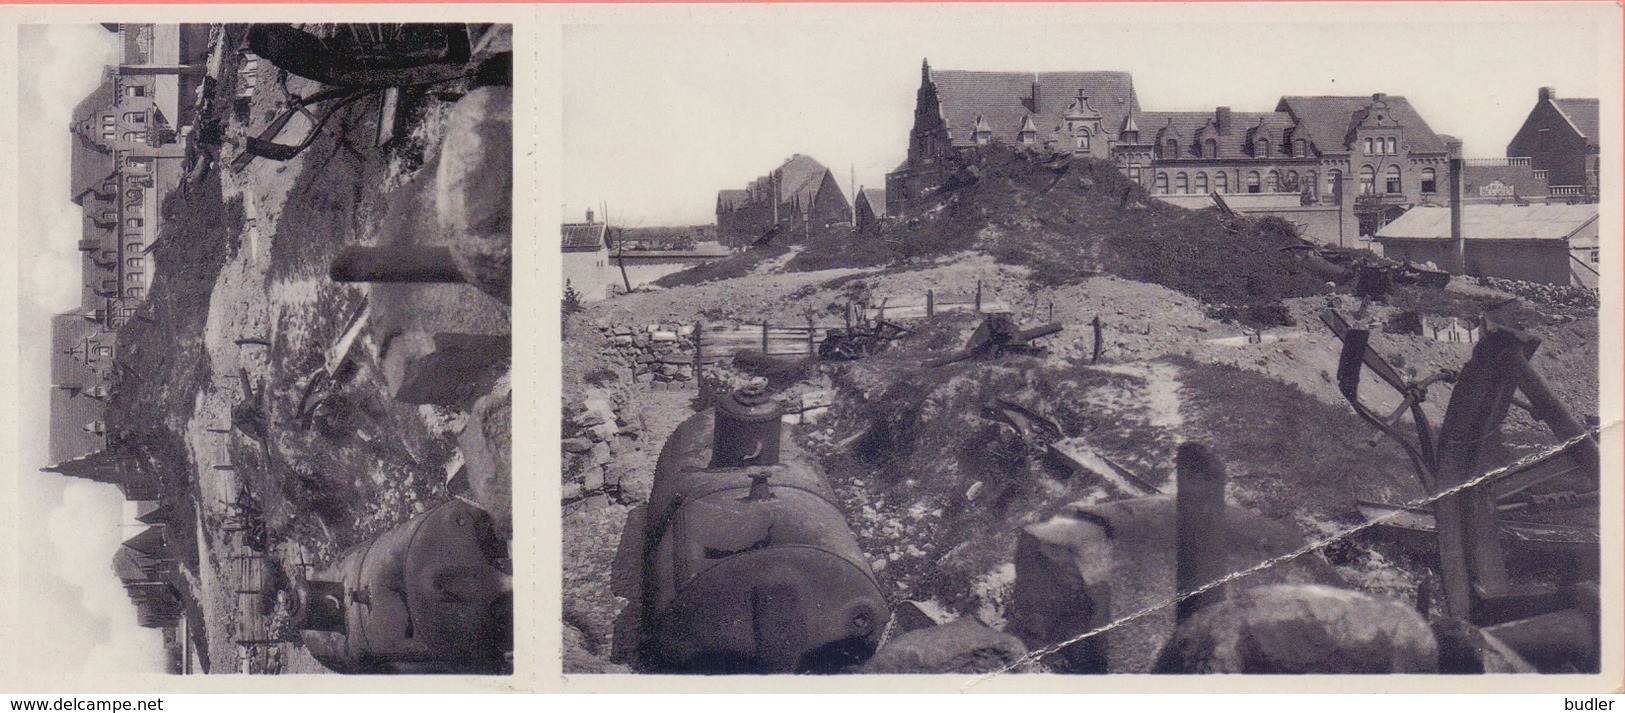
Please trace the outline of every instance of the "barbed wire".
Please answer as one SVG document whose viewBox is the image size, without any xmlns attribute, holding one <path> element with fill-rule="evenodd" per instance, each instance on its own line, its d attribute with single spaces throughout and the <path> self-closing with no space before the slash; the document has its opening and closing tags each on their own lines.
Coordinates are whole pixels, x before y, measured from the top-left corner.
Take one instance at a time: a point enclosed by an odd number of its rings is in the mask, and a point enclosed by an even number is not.
<svg viewBox="0 0 1625 713">
<path fill-rule="evenodd" d="M 1394 512 L 1341 530 L 1289 552 L 1237 571 L 1190 591 L 1150 605 L 1067 640 L 1032 651 L 998 669 L 978 675 L 961 686 L 959 690 L 964 692 L 997 676 L 1036 662 L 1069 646 L 1128 623 L 1177 605 L 1225 584 L 1324 548 L 1400 516 L 1406 509 L 1424 507 L 1497 478 L 1506 473 L 1521 469 L 1565 450 L 1587 439 L 1601 437 L 1602 427 L 1590 429 L 1541 452 L 1530 455 L 1434 494 L 1409 502 Z M 1617 420 L 1609 424 L 1609 429 L 1617 429 L 1623 422 Z"/>
</svg>

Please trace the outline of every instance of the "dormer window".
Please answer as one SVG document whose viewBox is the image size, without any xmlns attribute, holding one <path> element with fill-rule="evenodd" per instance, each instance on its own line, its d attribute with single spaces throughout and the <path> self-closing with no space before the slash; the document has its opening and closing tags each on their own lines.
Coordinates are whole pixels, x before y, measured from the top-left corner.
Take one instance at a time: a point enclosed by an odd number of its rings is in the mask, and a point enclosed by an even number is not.
<svg viewBox="0 0 1625 713">
<path fill-rule="evenodd" d="M 1077 151 L 1086 152 L 1090 151 L 1091 145 L 1090 141 L 1091 137 L 1086 130 L 1074 137 L 1074 147 Z"/>
<path fill-rule="evenodd" d="M 985 145 L 991 142 L 991 129 L 983 117 L 978 116 L 972 128 L 972 138 L 974 143 L 978 145 Z"/>
<path fill-rule="evenodd" d="M 1364 154 L 1369 155 L 1373 155 L 1373 139 L 1367 137 L 1363 142 Z"/>
<path fill-rule="evenodd" d="M 1307 146 L 1307 142 L 1303 139 L 1299 138 L 1294 140 L 1293 145 L 1293 155 L 1301 157 L 1308 155 Z"/>
<path fill-rule="evenodd" d="M 1255 149 L 1255 157 L 1265 158 L 1269 157 L 1269 143 L 1266 137 L 1260 136 L 1257 141 Z"/>
<path fill-rule="evenodd" d="M 1212 138 L 1207 138 L 1203 143 L 1202 156 L 1210 158 L 1216 158 L 1218 154 L 1216 140 Z"/>
<path fill-rule="evenodd" d="M 1178 143 L 1176 139 L 1169 138 L 1165 141 L 1164 148 L 1164 158 L 1178 158 Z"/>
<path fill-rule="evenodd" d="M 1391 137 L 1386 139 L 1386 154 L 1391 155 L 1398 155 L 1397 138 Z"/>
</svg>

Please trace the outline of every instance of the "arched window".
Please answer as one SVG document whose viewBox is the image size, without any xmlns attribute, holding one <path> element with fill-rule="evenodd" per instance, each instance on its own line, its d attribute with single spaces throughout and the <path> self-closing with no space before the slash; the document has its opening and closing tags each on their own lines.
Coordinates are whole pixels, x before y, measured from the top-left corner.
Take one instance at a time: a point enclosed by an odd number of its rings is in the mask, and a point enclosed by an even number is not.
<svg viewBox="0 0 1625 713">
<path fill-rule="evenodd" d="M 1326 191 L 1329 196 L 1335 200 L 1340 200 L 1341 196 L 1341 185 L 1342 179 L 1341 172 L 1336 169 L 1330 169 L 1327 175 Z"/>
<path fill-rule="evenodd" d="M 146 138 L 145 132 L 125 132 L 122 137 L 124 142 L 144 142 Z"/>
<path fill-rule="evenodd" d="M 127 251 L 131 253 L 138 253 L 142 251 L 142 244 L 139 242 L 131 242 L 126 244 Z"/>
<path fill-rule="evenodd" d="M 1206 157 L 1213 158 L 1217 157 L 1217 144 L 1216 140 L 1212 138 L 1209 138 L 1204 141 L 1203 148 L 1203 155 Z"/>
<path fill-rule="evenodd" d="M 1289 171 L 1286 175 L 1286 181 L 1282 189 L 1295 192 L 1301 189 L 1299 181 L 1299 174 L 1295 171 Z"/>
<path fill-rule="evenodd" d="M 144 289 L 141 287 L 128 287 L 125 292 L 125 296 L 129 298 L 141 298 L 144 294 Z"/>
<path fill-rule="evenodd" d="M 126 220 L 126 226 L 131 229 L 139 229 L 143 227 L 143 220 L 140 218 L 135 218 L 133 217 Z"/>
<path fill-rule="evenodd" d="M 144 112 L 125 112 L 123 115 L 123 119 L 127 122 L 140 124 L 145 123 L 146 116 Z"/>
<path fill-rule="evenodd" d="M 1249 173 L 1247 180 L 1247 193 L 1259 193 L 1261 189 L 1260 175 L 1256 170 Z"/>
<path fill-rule="evenodd" d="M 1090 151 L 1090 134 L 1085 130 L 1074 138 L 1075 148 L 1082 151 Z"/>
<path fill-rule="evenodd" d="M 1373 140 L 1370 138 L 1366 138 L 1363 142 L 1364 154 L 1369 155 L 1373 154 Z"/>
<path fill-rule="evenodd" d="M 1432 168 L 1424 168 L 1421 173 L 1421 189 L 1423 193 L 1437 193 L 1436 176 L 1436 171 Z"/>
<path fill-rule="evenodd" d="M 1402 193 L 1402 189 L 1401 170 L 1396 166 L 1389 166 L 1385 173 L 1385 184 L 1384 193 L 1397 194 Z"/>
<path fill-rule="evenodd" d="M 1186 173 L 1181 172 L 1176 175 L 1175 182 L 1175 192 L 1178 194 L 1189 194 L 1189 179 Z"/>
<path fill-rule="evenodd" d="M 1228 178 L 1228 174 L 1225 172 L 1220 172 L 1215 175 L 1215 190 L 1220 193 L 1229 193 Z"/>
<path fill-rule="evenodd" d="M 1255 157 L 1269 157 L 1269 143 L 1266 137 L 1260 136 L 1257 140 L 1255 150 Z"/>
<path fill-rule="evenodd" d="M 1375 171 L 1371 166 L 1366 166 L 1361 169 L 1359 176 L 1360 184 L 1360 195 L 1367 196 L 1375 194 Z"/>
<path fill-rule="evenodd" d="M 1386 153 L 1390 155 L 1398 155 L 1397 138 L 1391 137 L 1386 140 Z"/>
<path fill-rule="evenodd" d="M 143 266 L 143 258 L 139 257 L 131 257 L 126 260 L 126 266 L 131 269 L 140 270 Z"/>
<path fill-rule="evenodd" d="M 1308 171 L 1305 176 L 1305 189 L 1310 198 L 1318 200 L 1321 188 L 1318 182 L 1318 177 L 1317 173 L 1313 171 Z"/>
<path fill-rule="evenodd" d="M 140 204 L 142 197 L 142 192 L 138 189 L 130 189 L 125 192 L 125 198 L 129 204 Z"/>
<path fill-rule="evenodd" d="M 1267 191 L 1271 193 L 1278 192 L 1280 189 L 1279 176 L 1278 171 L 1272 170 L 1267 173 Z"/>
<path fill-rule="evenodd" d="M 1167 194 L 1168 192 L 1169 181 L 1166 173 L 1157 173 L 1155 180 L 1154 193 L 1159 194 Z"/>
<path fill-rule="evenodd" d="M 1206 195 L 1209 191 L 1208 175 L 1204 172 L 1198 172 L 1195 176 L 1195 192 Z"/>
<path fill-rule="evenodd" d="M 1164 158 L 1178 158 L 1178 144 L 1177 140 L 1171 138 L 1166 140 L 1164 147 Z"/>
</svg>

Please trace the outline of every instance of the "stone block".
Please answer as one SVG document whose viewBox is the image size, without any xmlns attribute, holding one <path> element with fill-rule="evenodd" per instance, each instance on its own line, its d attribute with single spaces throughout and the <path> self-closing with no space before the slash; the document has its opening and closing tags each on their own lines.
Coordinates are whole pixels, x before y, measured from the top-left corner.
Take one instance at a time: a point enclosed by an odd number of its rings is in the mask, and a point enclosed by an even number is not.
<svg viewBox="0 0 1625 713">
<path fill-rule="evenodd" d="M 511 356 L 511 344 L 508 335 L 434 333 L 412 330 L 400 334 L 389 340 L 383 362 L 383 371 L 392 398 L 407 403 L 461 407 L 489 388 L 507 365 Z"/>
<path fill-rule="evenodd" d="M 458 267 L 468 281 L 506 302 L 510 291 L 512 228 L 512 91 L 509 87 L 489 86 L 472 90 L 454 105 L 449 115 L 436 178 L 436 209 L 443 241 L 449 244 Z"/>
<path fill-rule="evenodd" d="M 863 666 L 863 672 L 900 674 L 985 673 L 998 670 L 1019 660 L 1028 651 L 1019 638 L 996 631 L 967 617 L 946 624 L 910 631 L 894 637 Z"/>
<path fill-rule="evenodd" d="M 562 444 L 563 451 L 567 453 L 585 453 L 591 450 L 593 446 L 593 442 L 587 438 L 577 437 L 563 439 Z"/>
<path fill-rule="evenodd" d="M 610 462 L 612 459 L 610 449 L 607 443 L 600 442 L 595 444 L 588 454 L 588 458 L 589 462 L 596 466 Z"/>
</svg>

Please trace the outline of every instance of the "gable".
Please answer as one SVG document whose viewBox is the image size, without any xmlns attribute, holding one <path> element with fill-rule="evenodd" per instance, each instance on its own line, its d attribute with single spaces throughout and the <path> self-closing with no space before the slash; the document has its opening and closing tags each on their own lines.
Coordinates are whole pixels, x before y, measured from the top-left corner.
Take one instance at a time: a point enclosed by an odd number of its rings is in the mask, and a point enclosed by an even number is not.
<svg viewBox="0 0 1625 713">
<path fill-rule="evenodd" d="M 1024 122 L 1030 115 L 1041 140 L 1050 139 L 1064 122 L 1065 110 L 1082 94 L 1102 117 L 1102 124 L 1110 138 L 1115 139 L 1117 130 L 1131 113 L 1139 113 L 1139 107 L 1133 95 L 1131 75 L 1126 72 L 997 72 L 946 70 L 932 70 L 930 75 L 953 146 L 975 145 L 973 134 L 979 118 L 984 122 L 993 141 L 1016 144 Z M 1033 88 L 1038 88 L 1037 102 L 1033 103 Z"/>
<path fill-rule="evenodd" d="M 1357 125 L 1368 118 L 1365 112 L 1375 103 L 1376 97 L 1356 96 L 1286 96 L 1278 103 L 1277 111 L 1287 113 L 1295 119 L 1306 135 L 1322 153 L 1343 153 L 1348 151 L 1348 144 Z M 1448 149 L 1444 143 L 1403 96 L 1382 96 L 1381 100 L 1387 104 L 1387 113 L 1382 122 L 1387 123 L 1390 119 L 1403 127 L 1405 142 L 1411 151 L 1425 153 L 1443 153 Z"/>
</svg>

